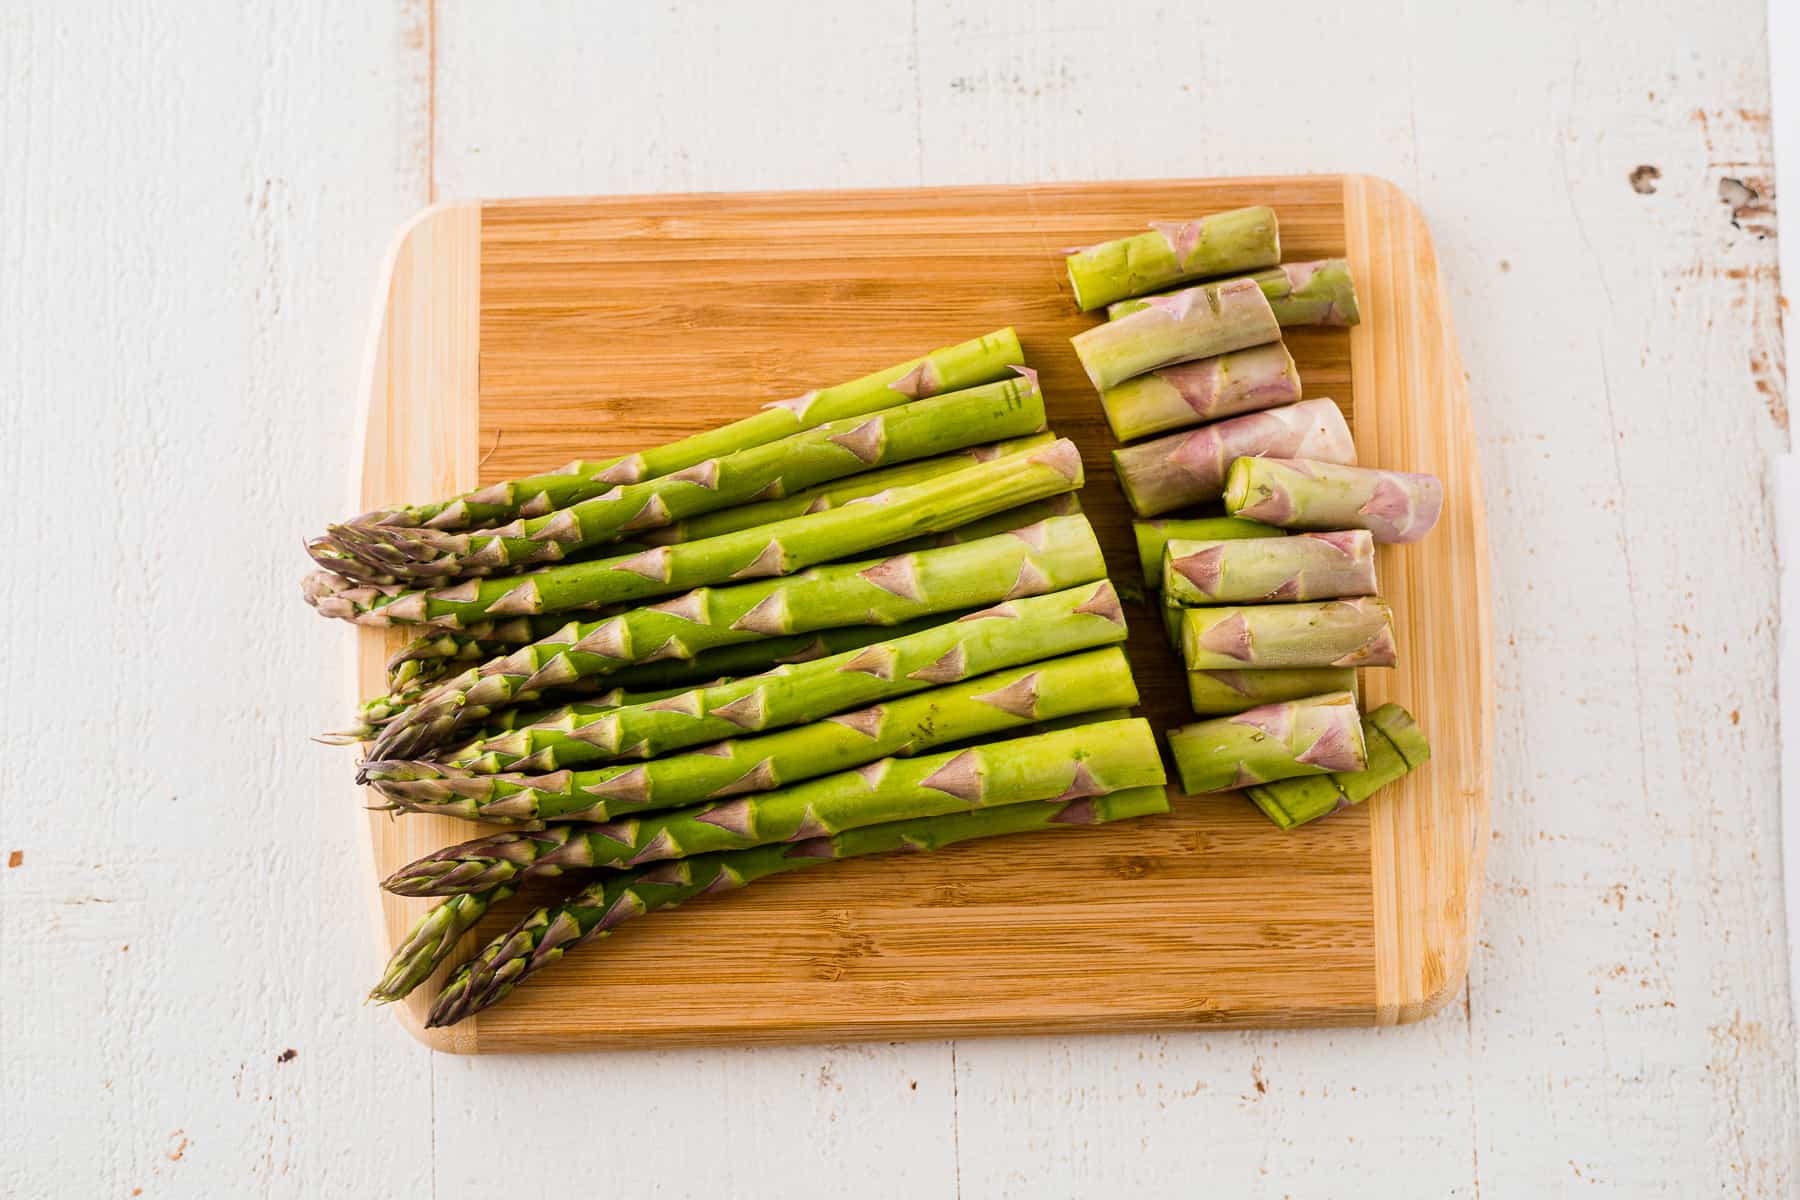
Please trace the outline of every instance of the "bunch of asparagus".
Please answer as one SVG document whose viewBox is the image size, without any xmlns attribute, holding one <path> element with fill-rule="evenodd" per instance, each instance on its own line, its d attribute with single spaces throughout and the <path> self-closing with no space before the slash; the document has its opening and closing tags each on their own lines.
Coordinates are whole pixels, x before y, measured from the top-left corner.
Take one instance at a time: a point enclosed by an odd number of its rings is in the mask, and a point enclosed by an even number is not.
<svg viewBox="0 0 1800 1200">
<path fill-rule="evenodd" d="M 1068 257 L 1069 277 L 1081 309 L 1107 308 L 1108 321 L 1071 339 L 1121 447 L 1112 455 L 1121 488 L 1140 519 L 1135 527 L 1145 589 L 1162 594 L 1167 632 L 1187 667 L 1191 707 L 1209 720 L 1171 731 L 1167 737 L 1184 790 L 1194 794 L 1243 788 L 1284 829 L 1323 815 L 1423 761 L 1429 750 L 1415 722 L 1394 705 L 1362 718 L 1357 707 L 1357 668 L 1395 665 L 1392 612 L 1376 595 L 1375 544 L 1415 541 L 1431 529 L 1442 503 L 1442 486 L 1431 476 L 1358 468 L 1354 443 L 1338 406 L 1330 399 L 1302 399 L 1298 371 L 1281 338 L 1284 326 L 1349 326 L 1360 320 L 1354 286 L 1344 260 L 1281 264 L 1278 220 L 1271 208 L 1252 207 L 1184 222 L 1153 224 L 1152 231 L 1089 248 Z M 1180 515 L 1178 510 L 1221 503 L 1226 515 Z"/>
<path fill-rule="evenodd" d="M 743 421 L 623 458 L 571 465 L 433 503 L 365 513 L 314 538 L 305 598 L 322 613 L 366 626 L 408 626 L 420 634 L 391 659 L 387 694 L 366 701 L 339 740 L 366 744 L 358 774 L 394 813 L 434 813 L 501 827 L 400 868 L 383 885 L 399 895 L 439 898 L 400 945 L 371 998 L 392 1002 L 425 982 L 491 907 L 523 886 L 578 877 L 456 969 L 429 1020 L 448 1025 L 502 999 L 519 981 L 627 918 L 823 861 L 1031 830 L 1074 829 L 1166 810 L 1165 771 L 1148 723 L 1123 715 L 1139 698 L 1123 649 L 1125 621 L 1093 532 L 1073 495 L 1084 481 L 1076 448 L 1046 431 L 1043 397 L 1010 329 L 763 409 Z"/>
</svg>

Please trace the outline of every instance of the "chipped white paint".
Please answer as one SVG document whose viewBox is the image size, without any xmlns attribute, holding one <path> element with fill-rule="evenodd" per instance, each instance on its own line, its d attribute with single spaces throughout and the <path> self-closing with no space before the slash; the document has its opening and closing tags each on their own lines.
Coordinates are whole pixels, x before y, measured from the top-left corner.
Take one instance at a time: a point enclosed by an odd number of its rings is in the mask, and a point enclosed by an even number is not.
<svg viewBox="0 0 1800 1200">
<path fill-rule="evenodd" d="M 795 0 L 772 27 L 765 4 L 418 4 L 27 1 L 0 10 L 0 498 L 14 518 L 3 662 L 38 681 L 1 701 L 0 850 L 23 858 L 0 872 L 0 1192 L 23 1196 L 474 1195 L 576 1180 L 634 1194 L 833 1196 L 1348 1196 L 1378 1167 L 1382 1196 L 1788 1194 L 1800 1186 L 1776 831 L 1775 578 L 1766 460 L 1786 448 L 1760 0 L 1641 3 L 1162 5 L 1146 0 Z M 1501 736 L 1483 928 L 1465 1001 L 1422 1026 L 1394 1030 L 1057 1039 L 471 1060 L 432 1058 L 357 1000 L 376 959 L 358 814 L 341 811 L 343 759 L 302 739 L 338 714 L 350 645 L 297 603 L 298 536 L 348 505 L 356 364 L 375 265 L 394 227 L 429 196 L 998 181 L 1342 169 L 1380 172 L 1411 190 L 1433 221 L 1472 381 L 1493 517 Z"/>
</svg>

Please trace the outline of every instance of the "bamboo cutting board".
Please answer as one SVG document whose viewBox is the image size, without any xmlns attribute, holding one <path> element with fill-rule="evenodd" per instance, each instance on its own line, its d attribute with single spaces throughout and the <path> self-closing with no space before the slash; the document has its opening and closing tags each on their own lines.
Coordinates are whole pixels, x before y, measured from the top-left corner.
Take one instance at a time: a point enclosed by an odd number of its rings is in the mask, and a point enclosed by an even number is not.
<svg viewBox="0 0 1800 1200">
<path fill-rule="evenodd" d="M 1417 209 L 1392 185 L 1367 177 L 1311 177 L 874 191 L 544 199 L 440 205 L 404 231 L 389 262 L 370 351 L 364 506 L 443 495 L 583 457 L 619 454 L 743 416 L 760 405 L 1011 324 L 1042 377 L 1053 429 L 1081 444 L 1089 473 L 1083 497 L 1117 580 L 1137 578 L 1128 513 L 1108 465 L 1112 440 L 1067 339 L 1096 319 L 1075 313 L 1061 265 L 1065 250 L 1142 229 L 1147 222 L 1266 202 L 1277 208 L 1286 260 L 1348 255 L 1364 319 L 1354 330 L 1288 330 L 1307 395 L 1334 397 L 1347 411 L 1363 463 L 1443 475 L 1449 496 L 1443 521 L 1421 545 L 1379 548 L 1382 591 L 1396 608 L 1401 667 L 1364 673 L 1367 704 L 1397 699 L 1418 714 L 1434 743 L 1431 764 L 1367 804 L 1285 834 L 1239 797 L 1178 800 L 1174 814 L 1096 831 L 999 839 L 934 854 L 859 860 L 760 883 L 742 894 L 633 921 L 520 988 L 508 1001 L 447 1031 L 419 1028 L 440 975 L 397 1009 L 427 1044 L 455 1052 L 1208 1027 L 1399 1023 L 1429 1015 L 1462 984 L 1486 845 L 1492 686 L 1485 522 L 1462 371 L 1428 233 Z M 1133 607 L 1130 647 L 1147 714 L 1158 728 L 1189 720 L 1180 672 L 1150 608 Z M 481 830 L 445 817 L 374 815 L 370 833 L 378 873 Z M 360 631 L 360 692 L 382 691 L 384 658 L 401 634 Z M 381 919 L 390 945 L 429 903 L 381 895 Z M 492 917 L 454 962 L 503 926 Z"/>
</svg>

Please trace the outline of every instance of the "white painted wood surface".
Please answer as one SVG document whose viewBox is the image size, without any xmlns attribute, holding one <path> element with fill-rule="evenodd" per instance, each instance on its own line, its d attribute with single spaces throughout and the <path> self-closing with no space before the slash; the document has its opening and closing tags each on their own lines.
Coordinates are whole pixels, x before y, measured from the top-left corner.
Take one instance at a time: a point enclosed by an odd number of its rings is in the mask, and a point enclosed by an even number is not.
<svg viewBox="0 0 1800 1200">
<path fill-rule="evenodd" d="M 922 1196 L 1787 1196 L 1800 1187 L 1777 825 L 1774 542 L 1767 461 L 1787 448 L 1761 0 L 1655 3 L 1163 5 L 1144 0 L 942 1 L 645 4 L 15 2 L 0 6 L 0 498 L 14 520 L 0 644 L 14 684 L 1 702 L 0 892 L 0 1194 L 24 1196 L 525 1195 L 569 1180 L 623 1195 Z M 1433 221 L 1471 376 L 1493 517 L 1501 729 L 1484 925 L 1464 1003 L 1423 1025 L 1393 1030 L 1025 1040 L 469 1060 L 433 1058 L 358 1000 L 377 960 L 359 815 L 340 808 L 345 757 L 304 740 L 340 716 L 351 642 L 298 603 L 299 537 L 350 504 L 356 369 L 378 257 L 401 220 L 432 196 L 1011 181 L 1302 170 L 1371 170 L 1412 190 Z"/>
</svg>

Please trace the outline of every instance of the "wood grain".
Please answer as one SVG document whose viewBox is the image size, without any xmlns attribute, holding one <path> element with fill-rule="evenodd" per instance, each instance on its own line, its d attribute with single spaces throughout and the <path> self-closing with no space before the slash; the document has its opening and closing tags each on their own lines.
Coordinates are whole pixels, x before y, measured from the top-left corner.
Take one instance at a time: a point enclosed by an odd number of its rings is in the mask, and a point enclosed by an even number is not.
<svg viewBox="0 0 1800 1200">
<path fill-rule="evenodd" d="M 732 419 L 762 403 L 1012 323 L 1048 393 L 1052 427 L 1081 444 L 1091 475 L 1084 496 L 1118 579 L 1136 575 L 1128 515 L 1107 463 L 1112 443 L 1066 339 L 1092 321 L 1072 311 L 1060 254 L 1162 216 L 1266 202 L 1278 207 L 1287 259 L 1351 254 L 1373 318 L 1356 332 L 1296 330 L 1291 342 L 1309 395 L 1334 397 L 1383 465 L 1446 472 L 1459 502 L 1431 541 L 1383 559 L 1408 664 L 1370 688 L 1419 708 L 1433 734 L 1437 758 L 1403 792 L 1289 836 L 1236 800 L 1183 800 L 1171 816 L 1089 835 L 1018 838 L 925 858 L 851 863 L 635 924 L 430 1044 L 458 1051 L 1172 1027 L 1338 1024 L 1415 1019 L 1434 1009 L 1464 970 L 1485 816 L 1490 689 L 1480 491 L 1469 452 L 1461 375 L 1434 271 L 1414 275 L 1402 265 L 1430 267 L 1430 240 L 1411 205 L 1376 181 L 1315 177 L 1089 185 L 505 201 L 420 224 L 398 254 L 417 282 L 437 273 L 441 295 L 392 286 L 384 329 L 430 330 L 376 354 L 367 463 L 370 501 L 434 494 L 412 472 L 468 487 L 584 455 L 618 453 Z M 1148 714 L 1159 727 L 1187 719 L 1179 673 L 1147 609 L 1135 610 L 1131 646 Z M 472 832 L 465 823 L 376 818 L 376 859 L 381 870 Z M 405 929 L 422 902 L 385 901 L 390 938 Z M 390 464 L 405 419 L 433 432 Z M 364 653 L 364 689 L 379 687 L 379 653 Z M 479 275 L 479 320 L 471 333 L 468 286 Z M 430 986 L 403 1007 L 414 1029 Z M 450 368 L 409 361 L 419 354 L 447 355 Z M 467 365 L 479 360 L 479 388 L 467 388 Z"/>
</svg>

